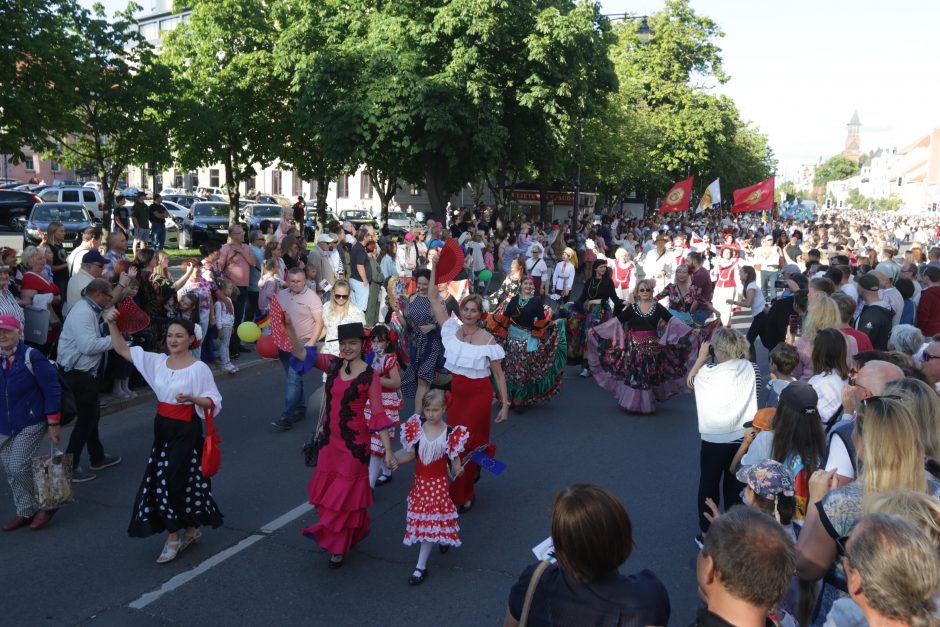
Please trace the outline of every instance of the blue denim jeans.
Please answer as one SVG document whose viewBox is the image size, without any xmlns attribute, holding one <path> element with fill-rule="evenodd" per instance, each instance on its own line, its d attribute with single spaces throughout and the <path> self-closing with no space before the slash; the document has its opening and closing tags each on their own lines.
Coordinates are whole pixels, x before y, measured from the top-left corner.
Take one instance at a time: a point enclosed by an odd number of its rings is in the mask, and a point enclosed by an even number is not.
<svg viewBox="0 0 940 627">
<path fill-rule="evenodd" d="M 284 409 L 281 415 L 281 419 L 287 422 L 294 422 L 297 415 L 306 413 L 303 376 L 290 367 L 290 362 L 291 352 L 278 350 L 278 356 L 280 361 L 285 370 L 287 381 L 286 393 Z"/>
<path fill-rule="evenodd" d="M 165 223 L 152 222 L 151 227 L 151 235 L 154 245 L 157 250 L 163 250 L 165 246 L 166 234 L 166 228 Z"/>
</svg>

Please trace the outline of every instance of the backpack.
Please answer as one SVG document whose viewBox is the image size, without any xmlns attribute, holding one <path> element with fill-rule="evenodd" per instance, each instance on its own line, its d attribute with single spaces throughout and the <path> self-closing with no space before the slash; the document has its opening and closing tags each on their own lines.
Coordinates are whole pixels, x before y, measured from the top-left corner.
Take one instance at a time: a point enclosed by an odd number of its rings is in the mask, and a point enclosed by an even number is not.
<svg viewBox="0 0 940 627">
<path fill-rule="evenodd" d="M 62 376 L 61 370 L 54 366 L 57 374 L 57 379 L 60 386 L 60 426 L 67 426 L 77 415 L 77 405 L 74 393 Z M 36 378 L 32 363 L 31 354 L 35 349 L 27 347 L 24 356 L 24 361 L 27 369 L 34 378 Z"/>
</svg>

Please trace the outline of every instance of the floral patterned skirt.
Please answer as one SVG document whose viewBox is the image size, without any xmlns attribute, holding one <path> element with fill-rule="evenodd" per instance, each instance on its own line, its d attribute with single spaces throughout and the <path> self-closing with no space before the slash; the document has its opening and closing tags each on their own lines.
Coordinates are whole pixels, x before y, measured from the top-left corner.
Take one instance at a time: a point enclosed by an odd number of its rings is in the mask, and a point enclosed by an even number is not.
<svg viewBox="0 0 940 627">
<path fill-rule="evenodd" d="M 566 328 L 563 321 L 555 321 L 547 326 L 541 333 L 541 337 L 533 337 L 527 339 L 528 333 L 511 333 L 497 339 L 504 349 L 506 354 L 503 364 L 509 400 L 516 405 L 533 405 L 547 400 L 556 394 L 560 388 L 568 354 Z"/>
<path fill-rule="evenodd" d="M 612 313 L 601 305 L 593 305 L 586 308 L 584 312 L 571 311 L 566 320 L 566 332 L 568 340 L 567 352 L 569 360 L 580 361 L 585 357 L 586 353 L 588 333 L 594 327 L 610 319 Z"/>
</svg>

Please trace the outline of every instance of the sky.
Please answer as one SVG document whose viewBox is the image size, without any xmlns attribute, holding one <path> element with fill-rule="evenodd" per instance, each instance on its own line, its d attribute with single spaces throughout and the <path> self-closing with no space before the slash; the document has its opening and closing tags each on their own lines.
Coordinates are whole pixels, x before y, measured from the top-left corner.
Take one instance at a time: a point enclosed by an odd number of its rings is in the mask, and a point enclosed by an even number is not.
<svg viewBox="0 0 940 627">
<path fill-rule="evenodd" d="M 726 34 L 719 41 L 729 82 L 717 89 L 735 100 L 744 117 L 766 133 L 783 172 L 805 163 L 814 163 L 843 151 L 847 123 L 857 109 L 861 123 L 861 150 L 902 147 L 940 125 L 940 48 L 935 31 L 940 21 L 940 3 L 935 0 L 790 0 L 772 3 L 765 0 L 692 0 L 692 9 L 715 20 Z M 601 0 L 605 13 L 649 14 L 663 9 L 664 0 Z M 102 0 L 109 13 L 126 5 L 126 0 Z M 155 0 L 137 0 L 140 5 L 150 8 Z M 80 0 L 89 7 L 93 0 Z"/>
</svg>

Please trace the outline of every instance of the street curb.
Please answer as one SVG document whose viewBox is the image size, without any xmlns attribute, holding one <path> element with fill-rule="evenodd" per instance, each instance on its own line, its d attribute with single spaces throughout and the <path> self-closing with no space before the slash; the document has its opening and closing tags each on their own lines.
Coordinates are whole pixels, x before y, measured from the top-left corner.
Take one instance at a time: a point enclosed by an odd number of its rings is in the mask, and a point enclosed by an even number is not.
<svg viewBox="0 0 940 627">
<path fill-rule="evenodd" d="M 155 395 L 149 386 L 135 390 L 138 396 L 131 399 L 113 399 L 106 405 L 101 405 L 100 415 L 104 416 L 113 414 L 145 404 L 153 404 L 155 400 Z M 220 380 L 236 381 L 239 375 L 261 369 L 265 366 L 272 367 L 280 362 L 276 359 L 268 359 L 257 357 L 239 366 L 239 373 L 232 375 L 225 373 L 220 367 L 212 366 L 213 375 L 217 382 Z M 111 396 L 103 394 L 102 396 Z"/>
</svg>

